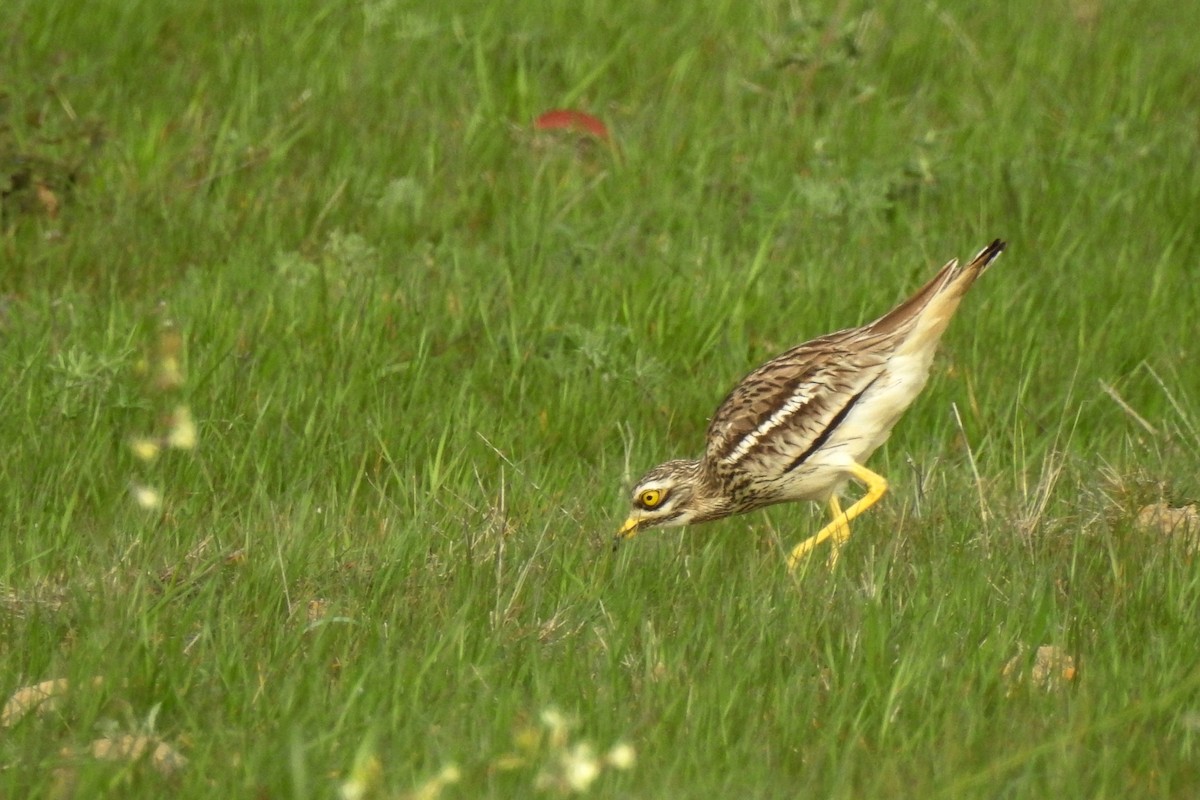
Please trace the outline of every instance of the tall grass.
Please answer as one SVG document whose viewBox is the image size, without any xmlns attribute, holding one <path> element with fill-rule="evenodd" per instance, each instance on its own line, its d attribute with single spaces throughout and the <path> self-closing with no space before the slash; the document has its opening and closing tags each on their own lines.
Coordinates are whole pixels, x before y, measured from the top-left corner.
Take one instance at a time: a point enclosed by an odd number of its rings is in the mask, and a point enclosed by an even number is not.
<svg viewBox="0 0 1200 800">
<path fill-rule="evenodd" d="M 1184 506 L 1200 493 L 1200 391 L 1195 372 L 1200 171 L 1195 9 L 1162 3 L 1108 4 L 607 3 L 450 8 L 436 3 L 89 4 L 19 0 L 0 7 L 0 224 L 0 523 L 0 693 L 66 678 L 57 701 L 29 708 L 0 735 L 0 796 L 516 797 L 540 793 L 627 797 L 1190 797 L 1200 788 L 1200 577 L 1186 537 L 1138 528 L 1137 509 L 1156 500 Z M 879 315 L 951 256 L 966 256 L 996 236 L 1011 248 L 968 298 L 945 340 L 932 383 L 873 462 L 893 491 L 860 521 L 837 569 L 787 577 L 781 553 L 815 529 L 818 511 L 792 505 L 610 550 L 630 479 L 658 459 L 699 453 L 707 416 L 737 377 L 789 344 Z M 612 142 L 534 130 L 536 115 L 556 107 L 582 108 L 607 122 Z M 196 422 L 197 444 L 141 460 L 130 444 L 169 437 L 183 405 Z M 186 764 L 111 750 L 124 736 L 169 746 Z M 182 384 L 164 388 L 153 375 L 174 330 Z M 1033 678 L 1039 646 L 1073 659 Z"/>
</svg>

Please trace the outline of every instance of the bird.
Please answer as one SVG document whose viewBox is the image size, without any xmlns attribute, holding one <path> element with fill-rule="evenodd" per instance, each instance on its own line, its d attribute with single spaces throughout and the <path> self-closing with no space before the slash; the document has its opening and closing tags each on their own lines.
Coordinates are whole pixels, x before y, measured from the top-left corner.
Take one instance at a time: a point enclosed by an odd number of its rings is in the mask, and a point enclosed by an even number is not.
<svg viewBox="0 0 1200 800">
<path fill-rule="evenodd" d="M 913 295 L 879 318 L 867 324 L 834 332 L 796 346 L 755 368 L 728 393 L 709 421 L 704 452 L 700 458 L 668 460 L 645 473 L 631 489 L 629 516 L 616 534 L 614 546 L 649 529 L 685 526 L 721 519 L 785 502 L 814 501 L 826 503 L 832 519 L 815 534 L 790 549 L 786 563 L 791 573 L 822 543 L 832 538 L 828 567 L 835 566 L 842 546 L 850 535 L 849 523 L 880 500 L 887 491 L 888 481 L 865 465 L 925 386 L 939 341 L 967 291 L 1007 246 L 997 238 L 963 266 L 953 258 Z M 866 491 L 844 510 L 839 498 L 851 480 L 862 485 Z"/>
</svg>

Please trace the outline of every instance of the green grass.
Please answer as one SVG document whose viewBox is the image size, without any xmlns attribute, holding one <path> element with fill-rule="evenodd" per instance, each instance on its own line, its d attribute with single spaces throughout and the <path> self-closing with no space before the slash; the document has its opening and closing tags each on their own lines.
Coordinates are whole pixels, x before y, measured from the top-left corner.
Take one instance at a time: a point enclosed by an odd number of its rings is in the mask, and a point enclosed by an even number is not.
<svg viewBox="0 0 1200 800">
<path fill-rule="evenodd" d="M 1196 373 L 1200 251 L 1200 7 L 1170 3 L 683 3 L 503 4 L 454 12 L 435 2 L 169 4 L 11 0 L 0 7 L 0 396 L 0 696 L 53 677 L 73 682 L 61 706 L 0 731 L 0 797 L 330 797 L 355 778 L 371 797 L 408 797 L 452 764 L 460 773 L 442 797 L 553 796 L 560 756 L 578 743 L 632 745 L 636 766 L 602 771 L 587 794 L 598 797 L 1195 797 L 1200 788 L 1200 564 L 1179 542 L 1134 529 L 1137 508 L 1162 497 L 1178 506 L 1200 496 L 1200 385 Z M 782 554 L 819 525 L 818 510 L 792 505 L 683 532 L 651 533 L 612 553 L 630 481 L 662 459 L 699 453 L 707 415 L 737 378 L 784 346 L 879 315 L 951 256 L 968 256 L 995 236 L 1011 244 L 951 325 L 930 386 L 870 465 L 890 478 L 893 492 L 858 523 L 838 569 L 787 577 Z M 86 755 L 93 739 L 150 731 L 189 759 L 177 774 Z M 1075 656 L 1077 679 L 1050 692 L 1001 674 L 1014 655 L 1052 644 Z M 616 148 L 533 133 L 537 114 L 564 105 L 597 113 L 612 127 Z M 130 452 L 131 437 L 164 432 L 177 403 L 191 407 L 200 444 L 143 464 Z M 184 386 L 157 390 L 143 374 L 169 325 L 183 334 Z M 551 708 L 575 721 L 564 744 L 539 720 Z M 140 509 L 130 488 L 161 489 L 162 511 Z"/>
</svg>

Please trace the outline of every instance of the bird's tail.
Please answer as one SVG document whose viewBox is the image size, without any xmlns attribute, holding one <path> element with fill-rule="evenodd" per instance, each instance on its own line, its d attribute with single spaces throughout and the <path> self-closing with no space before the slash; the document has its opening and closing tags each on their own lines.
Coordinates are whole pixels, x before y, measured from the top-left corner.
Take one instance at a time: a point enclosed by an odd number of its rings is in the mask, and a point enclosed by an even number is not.
<svg viewBox="0 0 1200 800">
<path fill-rule="evenodd" d="M 977 279 L 1006 247 L 1005 243 L 997 238 L 965 265 L 960 265 L 957 259 L 951 260 L 926 284 L 907 300 L 871 325 L 872 332 L 887 333 L 911 326 L 911 332 L 904 336 L 903 350 L 922 350 L 940 338 L 963 297 Z"/>
</svg>

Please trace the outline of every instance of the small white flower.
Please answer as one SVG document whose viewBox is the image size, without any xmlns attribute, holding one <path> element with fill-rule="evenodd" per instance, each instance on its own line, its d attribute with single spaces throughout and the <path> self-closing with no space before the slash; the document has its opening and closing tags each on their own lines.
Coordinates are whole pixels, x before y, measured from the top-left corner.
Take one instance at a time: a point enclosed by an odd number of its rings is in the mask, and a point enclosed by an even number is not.
<svg viewBox="0 0 1200 800">
<path fill-rule="evenodd" d="M 543 725 L 552 732 L 565 729 L 570 726 L 566 717 L 556 707 L 549 707 L 541 712 L 540 719 Z"/>
<path fill-rule="evenodd" d="M 587 791 L 590 786 L 600 774 L 601 768 L 590 745 L 586 743 L 579 743 L 562 755 L 563 779 L 566 785 L 573 791 L 581 793 Z"/>
<path fill-rule="evenodd" d="M 339 785 L 339 793 L 341 800 L 361 800 L 376 791 L 382 782 L 382 764 L 376 755 L 371 754 L 364 757 L 360 756 L 352 768 L 349 777 Z"/>
<path fill-rule="evenodd" d="M 605 761 L 614 768 L 620 770 L 627 770 L 633 767 L 636 760 L 636 756 L 634 748 L 630 745 L 626 743 L 618 743 L 612 747 L 606 756 Z"/>
<path fill-rule="evenodd" d="M 551 747 L 556 748 L 566 747 L 569 730 L 572 725 L 571 721 L 557 708 L 551 707 L 542 711 L 540 717 L 541 722 L 548 732 L 549 743 Z"/>
<path fill-rule="evenodd" d="M 183 404 L 175 408 L 171 421 L 171 428 L 167 436 L 167 444 L 174 448 L 188 450 L 195 447 L 197 438 L 196 427 L 189 408 Z"/>
<path fill-rule="evenodd" d="M 161 509 L 163 500 L 161 492 L 154 488 L 144 485 L 136 484 L 131 487 L 131 491 L 135 501 L 141 508 L 148 510 L 157 510 Z"/>
</svg>

